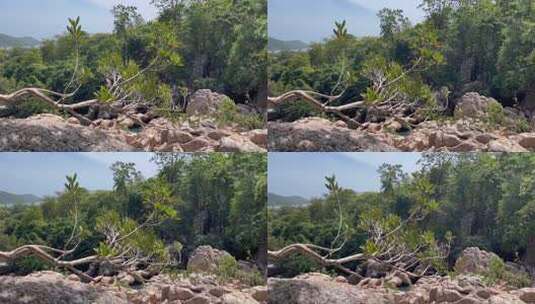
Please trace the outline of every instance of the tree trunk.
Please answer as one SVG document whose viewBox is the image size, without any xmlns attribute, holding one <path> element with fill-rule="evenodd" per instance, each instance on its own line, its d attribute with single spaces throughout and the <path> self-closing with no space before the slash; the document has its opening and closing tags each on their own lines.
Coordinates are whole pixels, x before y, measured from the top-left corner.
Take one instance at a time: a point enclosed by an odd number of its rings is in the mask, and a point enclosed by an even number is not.
<svg viewBox="0 0 535 304">
<path fill-rule="evenodd" d="M 530 268 L 531 269 L 535 269 L 535 235 L 533 235 L 529 237 L 527 247 L 526 249 L 525 262 Z"/>
</svg>

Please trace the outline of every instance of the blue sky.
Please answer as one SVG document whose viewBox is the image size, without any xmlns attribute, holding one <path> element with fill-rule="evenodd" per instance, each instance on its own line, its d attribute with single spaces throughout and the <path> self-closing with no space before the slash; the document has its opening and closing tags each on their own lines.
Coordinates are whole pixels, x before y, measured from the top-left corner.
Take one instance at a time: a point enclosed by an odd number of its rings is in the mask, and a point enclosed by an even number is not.
<svg viewBox="0 0 535 304">
<path fill-rule="evenodd" d="M 376 15 L 378 11 L 385 7 L 402 9 L 407 17 L 414 23 L 420 22 L 424 17 L 424 12 L 418 7 L 422 0 L 268 0 L 269 35 L 273 37 L 285 40 L 301 40 L 306 42 L 319 41 L 330 36 L 335 21 L 347 20 L 349 32 L 357 36 L 379 35 L 379 21 Z"/>
<path fill-rule="evenodd" d="M 115 161 L 132 162 L 136 164 L 137 169 L 141 171 L 144 177 L 150 177 L 155 175 L 158 167 L 150 161 L 153 153 L 0 153 L 0 190 L 18 194 L 32 194 L 40 196 L 52 195 L 57 191 L 62 191 L 66 176 L 77 172 L 81 186 L 90 190 L 102 190 L 111 189 L 113 185 L 112 173 L 109 168 Z"/>
<path fill-rule="evenodd" d="M 268 191 L 274 193 L 282 195 L 297 195 L 307 198 L 322 196 L 325 192 L 324 177 L 335 174 L 340 186 L 358 191 L 374 191 L 379 189 L 379 176 L 377 172 L 378 167 L 384 163 L 401 164 L 407 172 L 414 172 L 417 168 L 417 161 L 421 158 L 421 153 L 269 153 L 268 172 Z"/>
<path fill-rule="evenodd" d="M 80 16 L 82 25 L 85 30 L 91 33 L 102 32 L 110 32 L 113 28 L 113 17 L 110 11 L 115 4 L 133 5 L 137 7 L 145 19 L 154 19 L 157 15 L 157 10 L 150 4 L 150 0 L 0 0 L 0 33 L 6 34 L 19 37 L 24 36 L 30 36 L 38 39 L 47 38 L 51 38 L 64 32 L 67 24 L 67 18 L 72 17 Z"/>
</svg>

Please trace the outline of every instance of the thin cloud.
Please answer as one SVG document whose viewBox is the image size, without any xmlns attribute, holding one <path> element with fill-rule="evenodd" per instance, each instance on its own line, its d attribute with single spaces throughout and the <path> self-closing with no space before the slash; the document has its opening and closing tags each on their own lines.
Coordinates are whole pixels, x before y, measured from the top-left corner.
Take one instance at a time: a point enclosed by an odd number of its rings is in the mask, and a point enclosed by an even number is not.
<svg viewBox="0 0 535 304">
<path fill-rule="evenodd" d="M 298 195 L 306 198 L 319 197 L 326 193 L 324 185 L 324 176 L 335 174 L 342 187 L 359 191 L 376 191 L 380 189 L 380 182 L 377 170 L 383 163 L 396 164 L 401 164 L 406 172 L 414 172 L 417 168 L 417 162 L 421 157 L 421 153 L 270 153 L 268 167 L 268 191 L 274 193 L 282 195 Z"/>
<path fill-rule="evenodd" d="M 151 177 L 157 173 L 157 166 L 149 160 L 153 153 L 0 153 L 0 190 L 18 194 L 29 193 L 40 196 L 51 195 L 58 191 L 62 191 L 66 175 L 77 173 L 82 186 L 90 190 L 104 190 L 113 188 L 113 176 L 109 166 L 117 161 L 133 162 L 146 178 Z"/>
<path fill-rule="evenodd" d="M 418 22 L 424 19 L 424 12 L 419 6 L 423 0 L 376 0 L 372 1 L 366 0 L 348 0 L 354 3 L 365 7 L 370 9 L 374 11 L 378 11 L 384 8 L 402 9 L 406 16 L 410 18 L 412 22 Z"/>
<path fill-rule="evenodd" d="M 132 6 L 135 6 L 145 19 L 154 19 L 157 15 L 157 9 L 152 5 L 151 5 L 149 0 L 87 0 L 93 4 L 103 8 L 111 10 L 114 6 L 120 4 Z"/>
</svg>

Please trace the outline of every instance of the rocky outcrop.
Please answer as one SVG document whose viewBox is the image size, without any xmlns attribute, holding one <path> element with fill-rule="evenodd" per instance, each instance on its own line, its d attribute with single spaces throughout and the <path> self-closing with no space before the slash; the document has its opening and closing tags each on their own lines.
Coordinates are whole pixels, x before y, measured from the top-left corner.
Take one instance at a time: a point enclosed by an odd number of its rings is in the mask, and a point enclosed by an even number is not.
<svg viewBox="0 0 535 304">
<path fill-rule="evenodd" d="M 279 122 L 269 122 L 269 150 L 274 151 L 380 151 L 463 152 L 535 152 L 535 132 L 527 133 L 518 133 L 513 130 L 525 129 L 527 122 L 519 110 L 511 108 L 503 108 L 496 100 L 474 93 L 467 93 L 458 100 L 455 109 L 455 120 L 435 121 L 425 121 L 417 116 L 406 117 L 403 113 L 385 113 L 372 109 L 368 110 L 365 120 L 357 129 L 350 129 L 344 121 L 335 122 L 316 117 L 302 119 L 291 123 Z"/>
<path fill-rule="evenodd" d="M 223 250 L 216 249 L 209 246 L 200 246 L 195 249 L 191 255 L 188 261 L 187 267 L 188 271 L 193 272 L 210 273 L 216 273 L 221 262 L 225 259 L 234 259 L 229 253 Z"/>
<path fill-rule="evenodd" d="M 524 152 L 535 151 L 535 133 L 528 133 L 516 134 L 505 131 L 493 131 L 495 132 L 484 131 L 463 120 L 452 123 L 448 123 L 426 122 L 421 124 L 406 137 L 397 137 L 395 140 L 395 145 L 404 151 L 435 151 L 440 152 L 444 151 L 459 152 L 483 151 L 484 152 Z"/>
<path fill-rule="evenodd" d="M 409 131 L 397 132 L 404 129 L 403 125 L 396 120 L 388 121 L 382 124 L 372 123 L 363 124 L 361 129 L 353 130 L 348 128 L 341 122 L 333 122 L 319 118 L 308 118 L 289 123 L 270 122 L 269 129 L 268 144 L 270 151 L 390 151 L 451 152 L 535 152 L 535 133 L 522 133 L 518 134 L 502 130 L 494 131 L 485 131 L 465 119 L 454 122 L 438 122 L 434 121 L 424 122 Z"/>
<path fill-rule="evenodd" d="M 187 109 L 187 121 L 173 122 L 160 116 L 150 104 L 140 103 L 122 104 L 118 102 L 111 104 L 97 104 L 91 106 L 85 116 L 90 122 L 89 126 L 82 125 L 76 117 L 65 119 L 57 115 L 43 114 L 23 119 L 0 118 L 0 151 L 60 151 L 65 152 L 88 151 L 126 151 L 187 152 L 267 152 L 267 130 L 263 129 L 247 131 L 235 123 L 228 123 L 225 127 L 215 123 L 219 106 L 229 97 L 207 90 L 199 90 L 191 96 Z M 236 107 L 246 115 L 256 115 L 255 110 L 245 105 Z"/>
<path fill-rule="evenodd" d="M 321 303 L 342 304 L 383 304 L 392 303 L 393 298 L 389 297 L 384 293 L 379 290 L 368 289 L 364 289 L 351 285 L 337 282 L 326 275 L 314 273 L 310 273 L 291 279 L 282 279 L 270 278 L 268 281 L 268 295 L 270 304 L 316 304 Z"/>
<path fill-rule="evenodd" d="M 463 95 L 457 102 L 455 109 L 454 116 L 458 118 L 484 118 L 488 111 L 490 107 L 495 106 L 501 107 L 498 101 L 492 98 L 486 97 L 474 92 L 470 92 Z"/>
<path fill-rule="evenodd" d="M 172 278 L 166 275 L 160 275 L 153 278 L 140 290 L 129 290 L 126 294 L 129 303 L 136 304 L 149 304 L 170 303 L 177 304 L 181 303 L 188 304 L 250 304 L 266 303 L 267 295 L 267 287 L 263 286 L 259 286 L 252 288 L 246 288 L 231 284 L 221 284 L 214 276 L 197 274 L 193 274 L 187 277 Z"/>
<path fill-rule="evenodd" d="M 224 95 L 213 92 L 208 89 L 203 89 L 197 91 L 191 95 L 190 100 L 187 107 L 187 114 L 191 116 L 196 115 L 208 115 L 212 114 L 216 112 L 220 104 L 228 97 Z"/>
<path fill-rule="evenodd" d="M 163 118 L 153 119 L 140 133 L 131 133 L 126 135 L 126 141 L 133 146 L 139 149 L 147 151 L 170 152 L 211 152 L 215 151 L 224 152 L 266 152 L 267 130 L 255 130 L 244 132 L 238 132 L 230 128 L 219 128 L 209 121 L 205 121 L 195 125 L 186 122 L 181 124 L 175 124 Z"/>
<path fill-rule="evenodd" d="M 58 116 L 47 114 L 43 114 L 25 119 L 4 119 L 0 120 L 0 151 L 37 151 L 41 152 L 52 151 L 74 152 L 89 151 L 101 152 L 104 151 L 134 151 L 137 149 L 125 142 L 121 132 L 113 132 L 98 130 L 72 123 L 73 120 L 68 121 Z"/>
<path fill-rule="evenodd" d="M 88 303 L 103 304 L 158 304 L 162 303 L 185 304 L 258 304 L 267 302 L 267 287 L 261 286 L 249 288 L 233 284 L 222 284 L 213 276 L 193 274 L 188 277 L 170 277 L 166 275 L 158 275 L 145 282 L 145 284 L 134 289 L 129 287 L 125 282 L 117 278 L 107 277 L 90 284 L 81 283 L 77 277 L 72 275 L 67 277 L 59 273 L 44 271 L 21 277 L 4 276 L 0 278 L 0 303 L 19 304 L 82 304 Z"/>
<path fill-rule="evenodd" d="M 355 152 L 360 151 L 397 151 L 398 149 L 393 146 L 392 138 L 387 134 L 372 134 L 368 132 L 348 129 L 344 122 L 333 123 L 325 119 L 315 117 L 311 118 L 307 118 L 291 123 L 283 123 L 275 122 L 269 123 L 268 145 L 270 151 L 287 152 L 291 151 L 316 152 L 347 152 L 351 151 Z"/>
<path fill-rule="evenodd" d="M 371 279 L 368 284 L 353 285 L 337 278 L 332 278 L 326 275 L 314 273 L 310 273 L 290 279 L 269 278 L 268 283 L 269 304 L 315 304 L 319 303 L 340 304 L 408 304 L 419 303 L 423 304 L 442 303 L 473 304 L 516 304 L 535 303 L 535 288 L 528 288 L 513 290 L 502 287 L 488 287 L 478 276 L 461 275 L 454 278 L 434 276 L 422 278 L 408 288 L 396 288 L 388 282 L 386 278 L 380 279 Z"/>
<path fill-rule="evenodd" d="M 202 152 L 216 151 L 225 152 L 265 152 L 267 144 L 267 130 L 238 131 L 227 127 L 218 127 L 210 121 L 202 121 L 194 125 L 187 122 L 180 124 L 173 123 L 163 118 L 154 118 L 149 114 L 139 113 L 136 120 L 123 116 L 113 120 L 97 119 L 89 126 L 82 126 L 76 118 L 64 119 L 58 116 L 49 114 L 43 114 L 25 119 L 6 119 L 0 120 L 0 151 L 60 151 L 64 152 L 93 151 L 99 152 L 112 151 Z M 136 121 L 143 121 L 147 122 L 144 128 L 140 127 Z"/>
<path fill-rule="evenodd" d="M 53 272 L 46 271 L 32 274 L 24 277 L 18 277 L 4 276 L 0 277 L 0 303 L 21 304 L 65 304 L 108 303 L 127 304 L 127 300 L 126 295 L 107 287 L 90 285 L 70 280 L 60 274 Z"/>
<path fill-rule="evenodd" d="M 494 259 L 500 259 L 496 254 L 482 250 L 476 247 L 471 247 L 464 250 L 456 261 L 455 266 L 455 271 L 459 273 L 482 273 L 488 270 L 491 262 Z"/>
<path fill-rule="evenodd" d="M 481 276 L 491 268 L 491 261 L 497 259 L 501 260 L 496 254 L 473 247 L 465 249 L 458 259 L 455 265 L 456 276 L 447 276 L 431 275 L 419 278 L 414 277 L 410 278 L 407 273 L 397 270 L 385 273 L 386 269 L 368 261 L 367 270 L 364 278 L 358 279 L 346 278 L 341 276 L 334 278 L 324 274 L 316 273 L 309 273 L 289 279 L 273 278 L 268 279 L 269 297 L 269 303 L 308 304 L 324 303 L 339 304 L 365 304 L 372 303 L 381 304 L 385 303 L 408 304 L 420 303 L 425 304 L 445 303 L 470 304 L 516 304 L 535 303 L 535 288 L 528 288 L 516 289 L 504 282 L 499 281 L 489 285 L 488 280 Z M 505 263 L 507 272 L 518 266 Z"/>
</svg>

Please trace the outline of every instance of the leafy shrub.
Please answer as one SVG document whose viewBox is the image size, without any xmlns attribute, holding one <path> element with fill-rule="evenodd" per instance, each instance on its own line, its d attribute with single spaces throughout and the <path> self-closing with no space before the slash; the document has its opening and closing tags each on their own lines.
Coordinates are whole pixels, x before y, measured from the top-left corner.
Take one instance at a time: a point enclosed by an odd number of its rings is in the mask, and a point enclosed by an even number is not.
<svg viewBox="0 0 535 304">
<path fill-rule="evenodd" d="M 105 86 L 101 86 L 98 91 L 93 94 L 95 94 L 95 98 L 101 102 L 102 102 L 106 103 L 111 101 L 115 98 L 108 88 Z"/>
<path fill-rule="evenodd" d="M 298 255 L 293 255 L 285 259 L 277 262 L 277 265 L 282 272 L 279 275 L 283 277 L 294 277 L 298 275 L 303 273 L 316 272 L 322 272 L 322 267 L 318 264 L 305 257 Z"/>
<path fill-rule="evenodd" d="M 250 114 L 248 115 L 240 113 L 240 112 L 236 104 L 230 99 L 226 97 L 222 102 L 218 109 L 216 116 L 216 122 L 221 126 L 236 124 L 241 127 L 248 130 L 264 128 L 264 122 L 262 116 L 257 114 Z"/>
<path fill-rule="evenodd" d="M 228 282 L 232 280 L 237 280 L 240 282 L 249 286 L 254 286 L 261 285 L 265 284 L 265 280 L 261 273 L 256 270 L 245 271 L 240 268 L 237 261 L 231 256 L 224 256 L 219 262 L 217 272 L 216 274 L 219 280 L 223 282 Z"/>
<path fill-rule="evenodd" d="M 500 282 L 505 282 L 509 285 L 514 287 L 519 288 L 527 287 L 531 285 L 531 279 L 528 274 L 520 273 L 514 273 L 508 270 L 505 264 L 501 259 L 497 257 L 493 257 L 490 262 L 488 270 L 482 274 L 485 282 L 493 285 Z"/>
<path fill-rule="evenodd" d="M 509 128 L 514 131 L 519 132 L 527 132 L 531 130 L 528 120 L 522 117 L 518 117 L 517 119 L 508 118 L 506 113 L 503 107 L 500 103 L 496 102 L 491 102 L 487 108 L 487 112 L 484 118 L 483 117 L 483 122 L 487 128 L 491 129 L 496 129 L 500 127 L 505 127 Z"/>
<path fill-rule="evenodd" d="M 286 121 L 294 121 L 298 120 L 302 118 L 314 116 L 319 116 L 321 115 L 313 106 L 306 102 L 301 100 L 302 101 L 297 101 L 289 103 L 285 103 L 281 105 L 277 108 L 278 116 L 282 117 Z"/>
<path fill-rule="evenodd" d="M 484 120 L 484 121 L 489 128 L 496 128 L 503 125 L 506 121 L 506 118 L 505 113 L 503 108 L 499 103 L 495 102 L 491 102 L 488 106 L 487 110 L 487 114 Z"/>
<path fill-rule="evenodd" d="M 22 276 L 30 274 L 34 272 L 40 271 L 44 270 L 49 269 L 47 264 L 37 258 L 33 257 L 23 257 L 13 262 L 8 264 L 8 271 L 11 273 Z"/>
</svg>

